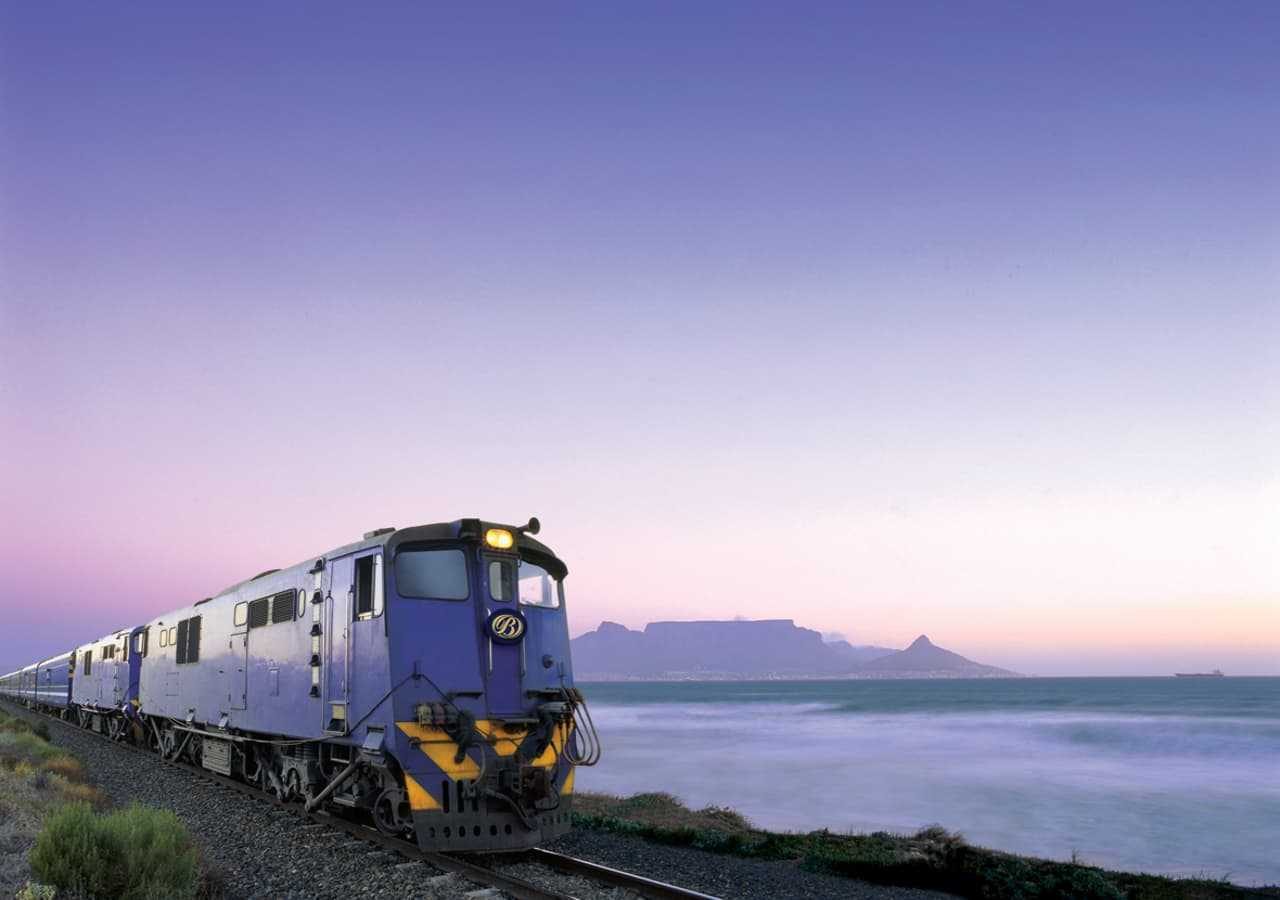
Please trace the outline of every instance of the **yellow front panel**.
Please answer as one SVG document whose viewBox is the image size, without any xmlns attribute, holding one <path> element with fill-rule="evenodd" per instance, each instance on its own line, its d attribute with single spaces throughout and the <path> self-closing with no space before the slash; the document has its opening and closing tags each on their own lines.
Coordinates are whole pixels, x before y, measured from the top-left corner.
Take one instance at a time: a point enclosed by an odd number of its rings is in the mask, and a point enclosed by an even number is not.
<svg viewBox="0 0 1280 900">
<path fill-rule="evenodd" d="M 405 773 L 405 786 L 411 810 L 417 811 L 441 810 L 441 804 L 413 778 Z"/>
</svg>

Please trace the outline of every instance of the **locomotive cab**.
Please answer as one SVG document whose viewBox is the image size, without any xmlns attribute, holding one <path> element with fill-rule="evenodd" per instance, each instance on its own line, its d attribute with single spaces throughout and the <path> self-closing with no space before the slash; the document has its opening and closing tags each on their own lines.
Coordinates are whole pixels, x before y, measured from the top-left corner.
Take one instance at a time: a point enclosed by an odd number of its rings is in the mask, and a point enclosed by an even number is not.
<svg viewBox="0 0 1280 900">
<path fill-rule="evenodd" d="M 405 786 L 405 805 L 423 849 L 515 849 L 534 845 L 569 829 L 574 765 L 593 762 L 587 750 L 594 742 L 578 732 L 574 718 L 582 699 L 573 687 L 564 599 L 565 565 L 529 531 L 467 519 L 444 526 L 428 526 L 396 532 L 385 545 L 386 595 L 392 684 L 407 678 L 394 703 L 395 733 L 392 737 Z"/>
</svg>

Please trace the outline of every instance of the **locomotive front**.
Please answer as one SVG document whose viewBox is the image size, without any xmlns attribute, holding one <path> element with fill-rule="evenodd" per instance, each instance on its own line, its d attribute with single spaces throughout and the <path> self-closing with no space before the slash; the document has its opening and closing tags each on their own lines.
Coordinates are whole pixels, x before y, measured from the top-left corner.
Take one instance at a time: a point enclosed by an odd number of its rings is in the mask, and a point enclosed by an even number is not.
<svg viewBox="0 0 1280 900">
<path fill-rule="evenodd" d="M 549 548 L 535 539 L 537 519 L 520 528 L 471 520 L 399 530 L 387 538 L 385 582 L 390 678 L 395 729 L 385 740 L 399 766 L 405 794 L 393 815 L 411 819 L 420 847 L 433 850 L 525 849 L 568 831 L 575 766 L 594 764 L 599 748 L 580 694 L 573 685 L 564 591 L 566 567 Z"/>
</svg>

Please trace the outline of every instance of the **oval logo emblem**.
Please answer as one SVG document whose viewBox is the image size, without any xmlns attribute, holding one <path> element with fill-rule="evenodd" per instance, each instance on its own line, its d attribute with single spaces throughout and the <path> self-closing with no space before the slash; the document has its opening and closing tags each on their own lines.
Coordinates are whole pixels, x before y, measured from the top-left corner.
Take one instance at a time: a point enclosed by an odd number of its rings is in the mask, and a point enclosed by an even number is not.
<svg viewBox="0 0 1280 900">
<path fill-rule="evenodd" d="M 526 623 L 522 614 L 517 611 L 495 611 L 488 619 L 488 629 L 493 639 L 499 643 L 508 644 L 518 643 L 523 637 L 526 629 Z"/>
</svg>

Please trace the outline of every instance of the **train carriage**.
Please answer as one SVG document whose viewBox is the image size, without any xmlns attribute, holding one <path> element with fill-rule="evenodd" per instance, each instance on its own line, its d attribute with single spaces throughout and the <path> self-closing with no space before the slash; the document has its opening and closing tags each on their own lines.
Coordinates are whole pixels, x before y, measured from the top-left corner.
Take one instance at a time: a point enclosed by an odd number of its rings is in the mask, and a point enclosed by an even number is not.
<svg viewBox="0 0 1280 900">
<path fill-rule="evenodd" d="M 118 738 L 123 735 L 128 696 L 127 630 L 120 630 L 77 648 L 73 654 L 76 662 L 71 684 L 71 708 L 81 726 Z"/>
<path fill-rule="evenodd" d="M 62 714 L 70 707 L 70 661 L 68 655 L 62 654 L 41 662 L 37 666 L 35 697 L 36 706 L 41 709 Z"/>
<path fill-rule="evenodd" d="M 0 695 L 6 698 L 17 702 L 20 698 L 18 687 L 19 683 L 19 671 L 14 671 L 0 676 Z"/>
<path fill-rule="evenodd" d="M 36 696 L 35 692 L 37 677 L 37 664 L 31 664 L 18 671 L 18 697 L 21 702 L 28 706 L 34 705 Z"/>
</svg>

